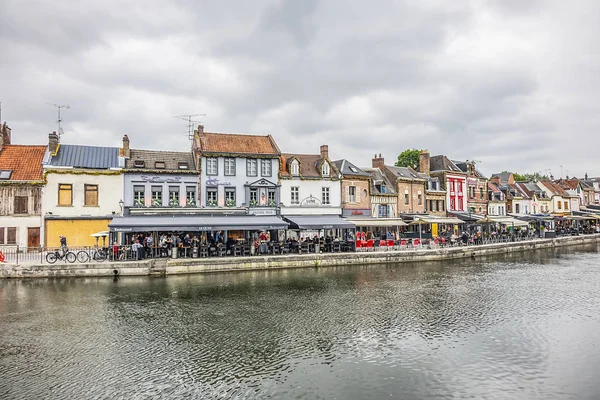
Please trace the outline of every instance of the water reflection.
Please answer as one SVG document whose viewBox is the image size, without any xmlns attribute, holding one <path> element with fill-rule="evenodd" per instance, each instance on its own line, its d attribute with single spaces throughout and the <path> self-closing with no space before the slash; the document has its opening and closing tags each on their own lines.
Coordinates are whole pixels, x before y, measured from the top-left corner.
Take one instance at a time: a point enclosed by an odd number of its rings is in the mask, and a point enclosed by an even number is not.
<svg viewBox="0 0 600 400">
<path fill-rule="evenodd" d="M 0 381 L 0 392 L 8 398 L 289 398 L 332 398 L 357 399 L 390 397 L 409 398 L 595 398 L 600 391 L 593 373 L 600 367 L 600 357 L 594 347 L 600 338 L 599 254 L 597 245 L 452 262 L 246 272 L 158 278 L 78 279 L 5 281 L 0 283 L 0 371 L 7 371 Z"/>
</svg>

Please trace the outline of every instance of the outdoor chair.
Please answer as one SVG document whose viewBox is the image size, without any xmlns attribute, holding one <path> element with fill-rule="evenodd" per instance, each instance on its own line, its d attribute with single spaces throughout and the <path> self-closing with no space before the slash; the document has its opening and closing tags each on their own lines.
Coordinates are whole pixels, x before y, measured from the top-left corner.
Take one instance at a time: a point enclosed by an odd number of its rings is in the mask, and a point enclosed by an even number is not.
<svg viewBox="0 0 600 400">
<path fill-rule="evenodd" d="M 417 247 L 421 247 L 421 240 L 417 238 L 416 238 L 412 240 L 412 245 L 413 249 L 416 249 Z"/>
<path fill-rule="evenodd" d="M 281 254 L 289 254 L 290 250 L 289 244 L 288 243 L 284 243 L 282 244 L 281 245 Z"/>
<path fill-rule="evenodd" d="M 277 243 L 273 243 L 272 248 L 272 253 L 275 254 L 280 254 L 281 252 L 281 248 L 280 244 L 276 242 Z"/>
<path fill-rule="evenodd" d="M 232 254 L 235 256 L 241 256 L 242 254 L 242 248 L 238 245 L 233 245 L 232 248 Z"/>
<path fill-rule="evenodd" d="M 374 250 L 374 240 L 372 239 L 370 239 L 366 241 L 366 246 L 365 246 L 367 251 L 369 251 L 369 249 Z"/>
<path fill-rule="evenodd" d="M 209 255 L 209 250 L 207 246 L 201 246 L 200 249 L 200 257 L 208 257 Z"/>
<path fill-rule="evenodd" d="M 251 248 L 250 244 L 247 244 L 243 245 L 243 255 L 246 256 L 250 256 L 251 252 Z"/>
<path fill-rule="evenodd" d="M 300 244 L 299 248 L 299 252 L 300 254 L 307 253 L 309 252 L 308 245 L 308 243 L 304 242 Z"/>
<path fill-rule="evenodd" d="M 381 241 L 379 240 L 373 240 L 373 250 L 376 251 L 380 249 L 380 247 Z"/>
<path fill-rule="evenodd" d="M 341 251 L 341 247 L 340 243 L 333 243 L 332 248 L 332 252 L 339 253 Z"/>
</svg>

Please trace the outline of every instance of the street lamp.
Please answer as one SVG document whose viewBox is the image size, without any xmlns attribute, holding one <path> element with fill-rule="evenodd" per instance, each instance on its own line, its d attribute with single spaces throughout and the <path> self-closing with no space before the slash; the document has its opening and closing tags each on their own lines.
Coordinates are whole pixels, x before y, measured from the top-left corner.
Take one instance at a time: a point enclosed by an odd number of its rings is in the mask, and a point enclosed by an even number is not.
<svg viewBox="0 0 600 400">
<path fill-rule="evenodd" d="M 120 207 L 121 213 L 122 215 L 124 206 L 124 201 L 121 199 L 118 203 Z"/>
</svg>

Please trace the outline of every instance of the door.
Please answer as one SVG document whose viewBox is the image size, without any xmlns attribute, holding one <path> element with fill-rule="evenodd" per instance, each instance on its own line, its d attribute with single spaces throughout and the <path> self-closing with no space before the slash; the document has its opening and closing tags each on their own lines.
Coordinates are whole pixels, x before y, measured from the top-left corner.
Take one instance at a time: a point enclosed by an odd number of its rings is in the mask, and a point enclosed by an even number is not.
<svg viewBox="0 0 600 400">
<path fill-rule="evenodd" d="M 36 228 L 28 228 L 28 246 L 29 248 L 34 247 L 39 247 L 40 243 L 40 228 L 38 227 Z"/>
</svg>

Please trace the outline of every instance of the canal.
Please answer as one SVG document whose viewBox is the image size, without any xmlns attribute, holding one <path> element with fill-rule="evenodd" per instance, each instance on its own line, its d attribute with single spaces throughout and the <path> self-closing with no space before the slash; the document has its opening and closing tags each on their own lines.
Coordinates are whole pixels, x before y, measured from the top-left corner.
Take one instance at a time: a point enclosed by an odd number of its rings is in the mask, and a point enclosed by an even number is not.
<svg viewBox="0 0 600 400">
<path fill-rule="evenodd" d="M 107 278 L 0 280 L 0 399 L 145 399 L 149 398 L 226 399 L 234 398 L 267 399 L 600 399 L 600 246 L 590 245 L 503 256 L 446 262 L 263 271 L 154 278 Z"/>
</svg>

